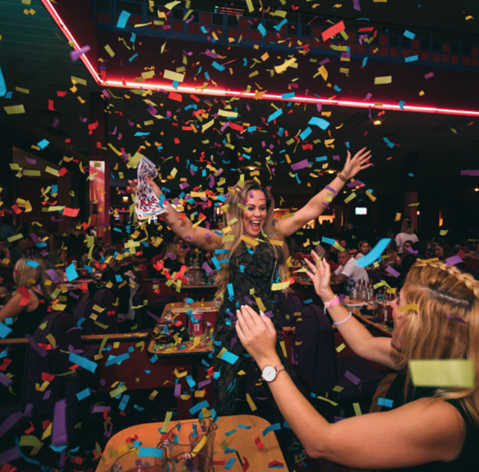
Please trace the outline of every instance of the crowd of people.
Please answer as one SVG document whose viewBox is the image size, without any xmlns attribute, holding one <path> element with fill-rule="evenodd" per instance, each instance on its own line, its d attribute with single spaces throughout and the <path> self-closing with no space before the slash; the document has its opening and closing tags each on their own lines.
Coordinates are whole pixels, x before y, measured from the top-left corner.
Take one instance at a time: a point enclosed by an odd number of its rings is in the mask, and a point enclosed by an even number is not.
<svg viewBox="0 0 479 472">
<path fill-rule="evenodd" d="M 71 232 L 61 238 L 53 238 L 38 225 L 14 228 L 2 221 L 0 225 L 0 271 L 2 278 L 0 319 L 11 327 L 10 337 L 22 337 L 35 331 L 55 302 L 52 292 L 70 279 L 68 267 L 82 270 L 110 288 L 118 298 L 120 316 L 129 312 L 131 305 L 129 271 L 141 272 L 142 279 L 169 278 L 192 267 L 208 265 L 216 271 L 217 300 L 221 303 L 215 328 L 212 362 L 216 413 L 220 416 L 244 413 L 245 403 L 236 401 L 245 397 L 245 380 L 248 375 L 262 376 L 268 401 L 262 402 L 257 413 L 273 424 L 286 419 L 312 456 L 327 458 L 359 467 L 408 466 L 437 461 L 455 461 L 462 466 L 470 461 L 470 440 L 477 437 L 479 412 L 478 390 L 436 390 L 418 394 L 411 390 L 406 360 L 425 358 L 414 346 L 414 323 L 423 326 L 436 322 L 451 328 L 452 344 L 465 332 L 444 320 L 449 308 L 437 302 L 445 299 L 465 306 L 460 316 L 470 328 L 467 332 L 468 339 L 477 341 L 479 280 L 479 251 L 475 241 L 422 240 L 416 235 L 411 220 L 405 218 L 399 231 L 362 230 L 349 223 L 343 231 L 337 233 L 331 224 L 325 223 L 312 229 L 303 229 L 309 221 L 317 219 L 325 209 L 324 201 L 340 191 L 346 182 L 369 165 L 370 153 L 363 149 L 352 158 L 349 152 L 344 168 L 325 189 L 316 195 L 290 218 L 275 220 L 274 199 L 270 191 L 254 181 L 240 182 L 228 192 L 222 232 L 195 225 L 165 200 L 161 218 L 168 228 L 168 234 L 160 234 L 156 224 L 116 224 L 112 233 L 115 242 L 106 245 L 94 229 L 73 220 Z M 295 262 L 305 264 L 316 291 L 347 344 L 359 355 L 402 372 L 400 390 L 408 392 L 402 400 L 398 396 L 394 412 L 369 418 L 352 419 L 334 426 L 328 424 L 299 393 L 291 380 L 295 375 L 283 353 L 278 299 L 271 286 L 290 278 L 290 268 Z M 395 330 L 392 343 L 385 338 L 373 338 L 358 321 L 351 318 L 331 291 L 330 284 L 338 284 L 342 293 L 349 294 L 353 281 L 369 282 L 370 277 L 392 272 L 395 276 L 394 286 L 401 295 L 394 303 Z M 439 335 L 429 340 L 438 345 L 433 355 L 439 359 L 459 358 L 476 359 L 477 343 L 466 352 L 444 344 Z M 383 430 L 387 430 L 394 455 L 373 457 L 365 441 L 365 430 L 384 439 Z M 379 260 L 364 268 L 355 263 L 366 256 L 383 236 L 391 238 Z M 287 460 L 290 464 L 290 431 L 283 429 L 278 436 Z M 425 421 L 425 440 L 403 430 L 410 424 Z M 226 349 L 238 358 L 235 363 L 225 363 L 218 354 Z M 419 305 L 419 317 L 413 322 L 412 309 L 403 314 L 400 308 L 413 304 Z M 445 399 L 424 412 L 430 397 Z M 150 179 L 149 184 L 160 200 L 163 191 Z M 285 288 L 281 297 L 287 297 L 292 288 Z M 414 454 L 403 454 L 415 445 Z M 304 426 L 309 421 L 315 422 L 314 428 Z M 137 183 L 129 182 L 134 192 Z M 438 426 L 440 416 L 445 421 Z"/>
</svg>

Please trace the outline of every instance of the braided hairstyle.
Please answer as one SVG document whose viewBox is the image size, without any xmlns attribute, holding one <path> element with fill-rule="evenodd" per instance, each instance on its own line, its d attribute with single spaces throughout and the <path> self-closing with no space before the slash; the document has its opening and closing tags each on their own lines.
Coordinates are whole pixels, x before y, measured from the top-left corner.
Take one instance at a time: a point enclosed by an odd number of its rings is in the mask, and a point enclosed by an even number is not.
<svg viewBox="0 0 479 472">
<path fill-rule="evenodd" d="M 479 283 L 470 274 L 461 273 L 455 266 L 448 266 L 443 262 L 432 262 L 418 261 L 409 272 L 401 293 L 407 304 L 416 304 L 419 309 L 407 311 L 401 338 L 402 351 L 405 363 L 410 360 L 425 359 L 467 359 L 474 362 L 476 379 L 474 388 L 442 388 L 437 390 L 435 397 L 445 399 L 458 399 L 474 423 L 479 426 Z"/>
</svg>

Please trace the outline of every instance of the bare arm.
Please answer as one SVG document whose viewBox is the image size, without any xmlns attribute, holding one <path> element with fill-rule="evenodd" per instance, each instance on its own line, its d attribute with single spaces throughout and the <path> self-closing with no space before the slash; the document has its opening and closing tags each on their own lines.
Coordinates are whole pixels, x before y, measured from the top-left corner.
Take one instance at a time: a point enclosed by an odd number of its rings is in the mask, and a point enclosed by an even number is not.
<svg viewBox="0 0 479 472">
<path fill-rule="evenodd" d="M 3 308 L 0 309 L 0 321 L 3 322 L 7 318 L 14 318 L 18 316 L 22 312 L 26 309 L 26 305 L 24 306 L 20 306 L 20 301 L 22 300 L 22 296 L 19 292 L 12 297 L 10 299 Z"/>
<path fill-rule="evenodd" d="M 442 401 L 430 403 L 430 399 L 420 399 L 388 412 L 368 414 L 346 419 L 333 424 L 328 423 L 313 407 L 296 387 L 286 371 L 282 371 L 269 386 L 280 411 L 311 457 L 321 458 L 350 466 L 369 469 L 406 467 L 436 461 L 451 461 L 459 455 L 466 437 L 466 427 L 459 413 L 453 406 Z M 236 327 L 241 343 L 254 358 L 262 370 L 266 365 L 275 366 L 280 365 L 280 360 L 275 350 L 276 334 L 274 330 L 268 328 L 272 322 L 264 315 L 259 316 L 249 307 L 243 306 L 241 312 L 237 312 L 238 320 Z"/>
<path fill-rule="evenodd" d="M 396 370 L 400 367 L 402 359 L 402 355 L 392 347 L 390 338 L 382 337 L 374 337 L 356 318 L 352 317 L 347 321 L 336 326 L 348 346 L 359 356 Z M 320 296 L 323 302 L 329 302 L 334 298 L 334 294 L 331 289 L 329 284 L 330 278 L 330 265 L 324 260 L 318 263 L 319 258 L 313 251 L 312 256 L 316 264 L 313 264 L 306 260 L 309 268 L 307 272 L 314 284 L 316 293 Z M 327 310 L 334 322 L 340 322 L 346 319 L 350 314 L 340 302 Z"/>
<path fill-rule="evenodd" d="M 174 209 L 172 205 L 165 200 L 162 205 L 167 211 L 161 215 L 161 217 L 173 232 L 189 243 L 202 249 L 210 251 L 221 246 L 221 237 L 212 230 L 211 231 L 199 226 L 194 227 L 194 226 L 190 219 L 185 216 L 182 220 L 180 213 Z M 148 182 L 158 198 L 161 198 L 162 193 L 160 188 L 153 181 L 149 179 Z M 137 180 L 128 182 L 136 193 Z"/>
<path fill-rule="evenodd" d="M 302 208 L 295 213 L 293 217 L 278 221 L 280 230 L 284 236 L 288 236 L 294 233 L 310 221 L 319 217 L 324 211 L 326 207 L 322 204 L 327 198 L 328 193 L 331 193 L 334 199 L 334 193 L 325 188 L 314 197 Z M 370 151 L 366 152 L 366 148 L 362 148 L 351 160 L 351 155 L 349 151 L 345 165 L 341 173 L 342 177 L 346 180 L 355 176 L 361 170 L 370 166 L 369 160 L 371 156 Z M 337 176 L 329 185 L 338 194 L 346 183 Z"/>
</svg>

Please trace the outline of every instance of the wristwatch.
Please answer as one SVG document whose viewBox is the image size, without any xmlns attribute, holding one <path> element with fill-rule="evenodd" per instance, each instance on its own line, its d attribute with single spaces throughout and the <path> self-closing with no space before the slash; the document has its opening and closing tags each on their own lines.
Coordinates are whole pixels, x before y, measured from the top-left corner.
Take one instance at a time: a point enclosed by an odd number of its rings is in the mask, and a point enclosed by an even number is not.
<svg viewBox="0 0 479 472">
<path fill-rule="evenodd" d="M 281 365 L 275 366 L 267 366 L 263 369 L 262 374 L 261 376 L 263 380 L 269 383 L 274 381 L 280 372 L 285 370 L 284 366 L 280 364 Z"/>
</svg>

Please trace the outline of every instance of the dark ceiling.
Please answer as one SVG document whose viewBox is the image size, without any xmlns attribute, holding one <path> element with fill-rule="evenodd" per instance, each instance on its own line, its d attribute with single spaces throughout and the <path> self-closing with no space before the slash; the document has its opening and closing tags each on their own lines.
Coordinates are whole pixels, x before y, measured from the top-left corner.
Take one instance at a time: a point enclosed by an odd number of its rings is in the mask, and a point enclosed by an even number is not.
<svg viewBox="0 0 479 472">
<path fill-rule="evenodd" d="M 230 103 L 239 114 L 241 122 L 263 128 L 253 133 L 221 132 L 221 121 L 204 133 L 181 130 L 197 120 L 189 106 L 197 103 L 185 95 L 182 103 L 167 99 L 165 94 L 156 92 L 145 98 L 124 89 L 108 89 L 117 97 L 106 100 L 109 143 L 131 155 L 144 145 L 141 152 L 161 166 L 162 177 L 166 177 L 175 166 L 179 170 L 174 182 L 185 176 L 193 186 L 207 182 L 202 170 L 206 164 L 197 162 L 202 152 L 227 174 L 230 169 L 240 167 L 248 175 L 247 165 L 260 168 L 262 182 L 269 182 L 270 175 L 265 165 L 265 156 L 271 156 L 275 174 L 270 184 L 284 193 L 309 192 L 308 183 L 314 188 L 325 183 L 329 177 L 310 177 L 311 171 L 322 170 L 322 162 L 291 177 L 285 154 L 295 163 L 305 158 L 314 163 L 316 156 L 328 155 L 328 169 L 340 170 L 341 164 L 332 157 L 339 154 L 343 163 L 348 145 L 353 151 L 365 146 L 372 149 L 374 166 L 359 176 L 376 195 L 403 191 L 408 185 L 408 179 L 415 179 L 421 188 L 457 191 L 465 187 L 473 187 L 476 179 L 460 178 L 460 170 L 478 168 L 479 139 L 477 135 L 478 123 L 469 117 L 388 111 L 380 116 L 382 124 L 374 127 L 373 121 L 381 111 L 373 108 L 370 119 L 368 109 L 323 106 L 321 112 L 332 112 L 328 119 L 335 148 L 324 148 L 324 140 L 330 137 L 327 132 L 315 129 L 307 141 L 290 145 L 285 143 L 306 127 L 311 117 L 321 115 L 316 106 L 241 99 Z M 0 63 L 11 98 L 1 98 L 0 137 L 57 164 L 63 156 L 79 158 L 87 163 L 92 150 L 88 130 L 90 119 L 90 92 L 102 92 L 80 61 L 71 62 L 67 41 L 39 0 L 33 0 L 28 6 L 16 0 L 3 0 L 0 4 Z M 361 11 L 353 10 L 353 1 L 349 0 L 339 7 L 339 2 L 325 1 L 315 7 L 315 1 L 287 2 L 286 6 L 326 18 L 345 19 L 369 18 L 371 25 L 404 25 L 419 28 L 430 28 L 445 33 L 461 33 L 473 36 L 478 34 L 479 1 L 464 1 L 380 2 L 359 0 Z M 213 114 L 226 107 L 226 99 L 202 97 L 199 107 Z M 134 174 L 114 152 L 109 149 L 109 156 L 115 178 L 119 171 L 130 177 Z M 449 99 L 461 91 L 461 81 L 455 80 L 439 92 Z M 153 118 L 144 99 L 150 99 L 157 107 L 157 113 L 168 119 L 155 120 L 151 127 L 143 124 Z M 24 104 L 25 114 L 8 115 L 2 107 Z M 283 106 L 283 114 L 276 124 L 264 122 L 275 110 Z M 469 109 L 479 110 L 478 90 L 471 90 Z M 71 92 L 72 76 L 87 80 L 87 86 L 79 85 L 76 93 Z M 30 147 L 43 139 L 50 141 L 50 145 L 39 153 Z M 279 1 L 263 2 L 264 6 L 282 7 Z M 289 131 L 289 137 L 278 137 L 279 127 Z M 249 155 L 252 159 L 236 161 L 238 153 Z M 193 177 L 188 162 L 198 166 L 199 170 Z M 359 84 L 352 80 L 347 85 L 352 93 Z M 170 63 L 163 66 L 172 70 L 181 64 L 181 55 L 174 67 Z M 388 64 L 380 63 L 375 67 L 384 67 L 384 75 L 388 74 Z M 231 150 L 223 145 L 229 138 L 235 149 Z M 411 166 L 414 152 L 418 155 L 417 166 Z M 302 149 L 304 143 L 314 144 L 313 150 Z M 192 9 L 208 2 L 192 2 Z M 468 71 L 468 76 L 475 80 L 477 72 Z M 299 70 L 296 75 L 304 81 L 308 81 Z M 24 13 L 27 7 L 34 10 L 34 15 Z M 150 133 L 146 136 L 133 136 L 138 132 Z M 245 9 L 246 2 L 233 2 Z M 389 148 L 384 138 L 396 145 Z M 165 41 L 158 38 L 158 50 Z M 112 47 L 118 49 L 121 44 L 118 40 Z M 181 47 L 188 50 L 188 44 L 182 42 Z M 415 88 L 412 92 L 416 97 L 419 90 Z M 252 0 L 257 8 L 260 2 Z M 234 58 L 234 48 L 229 58 Z"/>
</svg>

